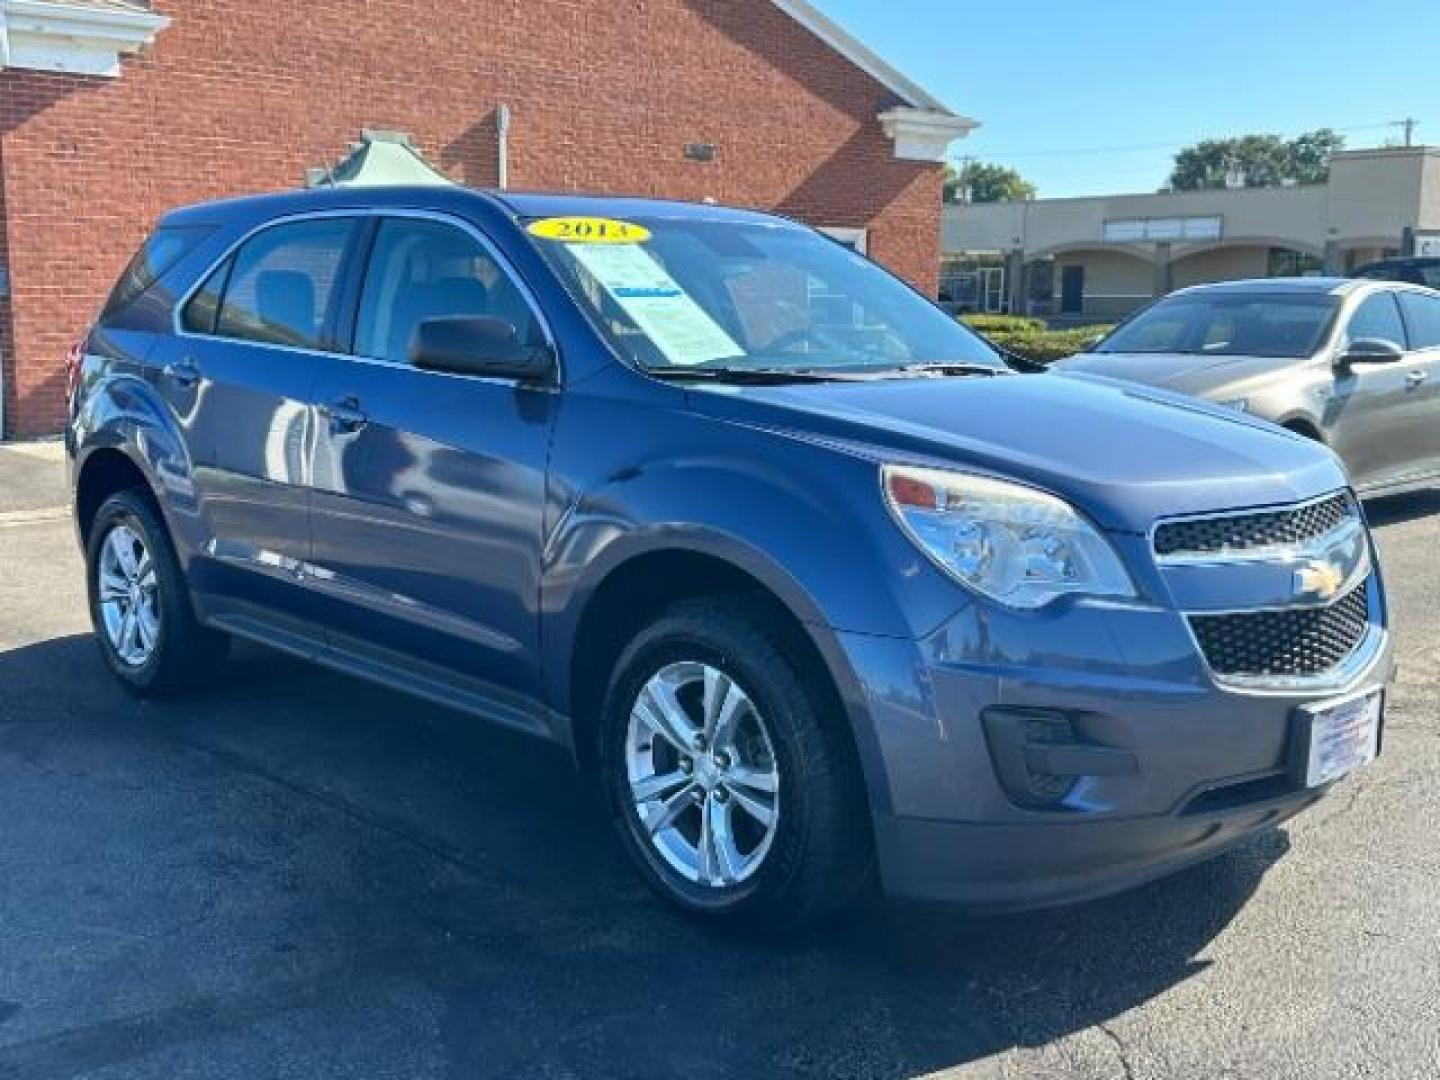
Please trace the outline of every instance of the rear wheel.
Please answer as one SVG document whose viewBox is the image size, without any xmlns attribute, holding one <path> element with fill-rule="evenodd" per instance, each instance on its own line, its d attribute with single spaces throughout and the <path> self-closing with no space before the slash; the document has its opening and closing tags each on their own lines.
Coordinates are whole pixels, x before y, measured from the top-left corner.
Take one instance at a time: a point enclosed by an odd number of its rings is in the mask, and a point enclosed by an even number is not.
<svg viewBox="0 0 1440 1080">
<path fill-rule="evenodd" d="M 665 899 L 690 912 L 748 924 L 783 926 L 813 920 L 848 906 L 870 878 L 872 845 L 864 792 L 840 716 L 826 715 L 831 697 L 817 674 L 794 662 L 795 650 L 761 605 L 716 598 L 677 605 L 640 632 L 620 656 L 606 698 L 601 762 L 622 841 L 648 882 Z"/>
<path fill-rule="evenodd" d="M 138 491 L 126 490 L 109 497 L 95 514 L 87 545 L 87 576 L 91 616 L 101 651 L 109 667 L 128 688 L 141 695 L 161 695 L 194 686 L 225 655 L 228 638 L 199 624 L 193 613 L 187 586 L 172 544 L 152 505 Z"/>
</svg>

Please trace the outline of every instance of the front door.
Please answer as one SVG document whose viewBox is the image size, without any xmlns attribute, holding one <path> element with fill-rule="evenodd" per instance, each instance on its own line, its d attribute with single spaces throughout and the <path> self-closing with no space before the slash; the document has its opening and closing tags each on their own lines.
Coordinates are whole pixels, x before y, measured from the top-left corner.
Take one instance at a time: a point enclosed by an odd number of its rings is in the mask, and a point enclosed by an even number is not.
<svg viewBox="0 0 1440 1080">
<path fill-rule="evenodd" d="M 360 293 L 353 334 L 355 358 L 338 365 L 317 387 L 318 424 L 315 475 L 313 586 L 326 600 L 334 647 L 354 657 L 441 677 L 456 673 L 477 684 L 469 689 L 531 696 L 538 692 L 538 611 L 548 438 L 559 399 L 554 391 L 519 386 L 511 381 L 433 373 L 410 366 L 408 348 L 418 322 L 450 314 L 505 317 L 525 336 L 540 333 L 539 318 L 499 257 L 468 227 L 431 217 L 395 216 L 380 220 Z"/>
<path fill-rule="evenodd" d="M 305 603 L 299 577 L 309 553 L 309 456 L 313 438 L 312 393 L 324 365 L 335 362 L 327 353 L 342 264 L 359 231 L 356 219 L 328 217 L 281 223 L 255 235 L 215 269 L 188 300 L 181 313 L 181 333 L 163 338 L 153 357 L 161 393 L 185 434 L 193 459 L 189 484 L 168 494 L 187 549 L 198 553 L 190 572 L 196 589 L 229 606 L 214 613 L 241 618 L 302 614 Z"/>
<path fill-rule="evenodd" d="M 1429 435 L 1425 425 L 1424 386 L 1415 383 L 1411 374 L 1417 366 L 1408 353 L 1403 361 L 1389 363 L 1355 364 L 1336 368 L 1333 394 L 1324 413 L 1332 447 L 1345 462 L 1354 483 L 1362 489 L 1396 483 L 1422 470 Z M 1387 290 L 1368 295 L 1349 317 L 1337 341 L 1341 356 L 1350 342 L 1366 339 L 1386 340 L 1406 349 L 1408 336 L 1394 292 Z"/>
<path fill-rule="evenodd" d="M 1398 297 L 1410 337 L 1411 354 L 1406 365 L 1407 385 L 1418 399 L 1418 414 L 1422 433 L 1419 448 L 1419 458 L 1427 475 L 1440 474 L 1440 298 L 1428 293 L 1406 290 L 1399 293 Z"/>
<path fill-rule="evenodd" d="M 1084 265 L 1066 265 L 1061 269 L 1061 314 L 1082 314 L 1084 306 Z"/>
</svg>

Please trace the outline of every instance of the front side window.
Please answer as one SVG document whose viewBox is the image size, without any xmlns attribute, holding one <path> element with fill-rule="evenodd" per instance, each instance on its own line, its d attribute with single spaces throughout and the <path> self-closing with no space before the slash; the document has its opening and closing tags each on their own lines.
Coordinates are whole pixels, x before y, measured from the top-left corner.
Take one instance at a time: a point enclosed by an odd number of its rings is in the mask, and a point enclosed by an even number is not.
<svg viewBox="0 0 1440 1080">
<path fill-rule="evenodd" d="M 1352 317 L 1345 335 L 1351 343 L 1364 339 L 1378 339 L 1394 343 L 1404 349 L 1406 342 L 1406 333 L 1394 295 L 1388 292 L 1372 294 L 1361 303 Z"/>
<path fill-rule="evenodd" d="M 1410 334 L 1411 348 L 1420 350 L 1440 347 L 1440 298 L 1417 292 L 1406 291 L 1399 294 L 1399 299 Z"/>
<path fill-rule="evenodd" d="M 621 222 L 603 221 L 609 230 L 602 243 L 566 227 L 565 223 L 590 219 L 544 219 L 527 223 L 533 242 L 621 356 L 649 370 L 714 369 L 825 372 L 892 370 L 919 364 L 978 364 L 1003 369 L 1001 357 L 978 337 L 857 252 L 802 227 L 779 221 L 739 221 L 716 218 L 635 216 Z"/>
<path fill-rule="evenodd" d="M 337 296 L 340 272 L 345 252 L 357 226 L 355 219 L 324 219 L 295 222 L 270 228 L 248 241 L 235 255 L 221 303 L 215 331 L 219 336 L 298 348 L 319 349 L 326 347 L 324 331 Z M 203 304 L 196 317 L 203 320 Z"/>
<path fill-rule="evenodd" d="M 1296 358 L 1313 355 L 1327 337 L 1341 302 L 1329 294 L 1233 293 L 1227 290 L 1207 293 L 1182 294 L 1157 303 L 1120 327 L 1096 348 L 1096 352 Z"/>
<path fill-rule="evenodd" d="M 381 222 L 368 267 L 357 322 L 354 351 L 358 355 L 397 364 L 408 364 L 410 344 L 417 326 L 424 320 L 449 316 L 476 316 L 503 319 L 515 327 L 519 341 L 537 341 L 538 331 L 532 312 L 518 287 L 475 238 L 456 227 L 441 222 L 395 218 Z"/>
</svg>

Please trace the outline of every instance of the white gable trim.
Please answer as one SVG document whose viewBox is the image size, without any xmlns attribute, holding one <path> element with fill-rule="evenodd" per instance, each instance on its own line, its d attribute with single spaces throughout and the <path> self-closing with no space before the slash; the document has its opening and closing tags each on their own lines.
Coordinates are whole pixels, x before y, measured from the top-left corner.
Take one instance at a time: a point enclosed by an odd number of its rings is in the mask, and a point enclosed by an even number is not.
<svg viewBox="0 0 1440 1080">
<path fill-rule="evenodd" d="M 956 113 L 927 91 L 901 73 L 842 27 L 822 13 L 807 0 L 771 0 L 777 7 L 810 31 L 836 52 L 893 92 L 900 100 L 900 104 L 881 113 L 878 118 L 887 135 L 895 142 L 895 157 L 902 160 L 944 162 L 949 144 L 980 126 L 978 121 Z"/>
<path fill-rule="evenodd" d="M 895 93 L 906 104 L 914 107 L 949 113 L 948 107 L 886 62 L 872 50 L 806 0 L 771 0 L 776 6 L 808 29 L 833 49 Z"/>
<path fill-rule="evenodd" d="M 137 8 L 87 6 L 43 0 L 0 0 L 0 67 L 4 67 L 108 77 L 119 76 L 121 55 L 133 54 L 153 42 L 156 35 L 170 23 L 169 17 Z"/>
<path fill-rule="evenodd" d="M 945 162 L 950 143 L 965 137 L 979 125 L 977 121 L 950 113 L 916 108 L 898 107 L 881 113 L 878 118 L 886 134 L 895 144 L 895 158 L 902 160 L 932 162 Z"/>
</svg>

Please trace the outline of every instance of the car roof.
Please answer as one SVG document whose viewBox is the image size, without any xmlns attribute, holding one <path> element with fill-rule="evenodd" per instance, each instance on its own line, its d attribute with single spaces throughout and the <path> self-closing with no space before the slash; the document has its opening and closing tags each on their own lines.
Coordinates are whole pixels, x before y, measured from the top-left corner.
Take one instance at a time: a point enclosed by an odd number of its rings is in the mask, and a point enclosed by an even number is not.
<svg viewBox="0 0 1440 1080">
<path fill-rule="evenodd" d="M 457 210 L 477 201 L 515 218 L 575 216 L 639 217 L 760 223 L 776 223 L 786 219 L 757 211 L 711 204 L 630 196 L 482 190 L 457 186 L 415 185 L 410 186 L 326 187 L 223 199 L 177 208 L 162 216 L 161 224 L 171 228 L 244 219 L 256 221 L 334 209 L 404 208 L 409 209 Z"/>
<path fill-rule="evenodd" d="M 518 217 L 599 216 L 629 216 L 655 218 L 731 221 L 739 223 L 764 221 L 774 223 L 777 219 L 775 215 L 709 202 L 693 202 L 622 195 L 616 196 L 562 193 L 505 191 L 488 193 Z"/>
<path fill-rule="evenodd" d="M 1361 289 L 1387 283 L 1336 277 L 1280 277 L 1276 278 L 1247 279 L 1200 284 L 1178 290 L 1172 295 L 1192 295 L 1214 292 L 1226 292 L 1260 294 L 1320 295 L 1345 296 Z"/>
</svg>

